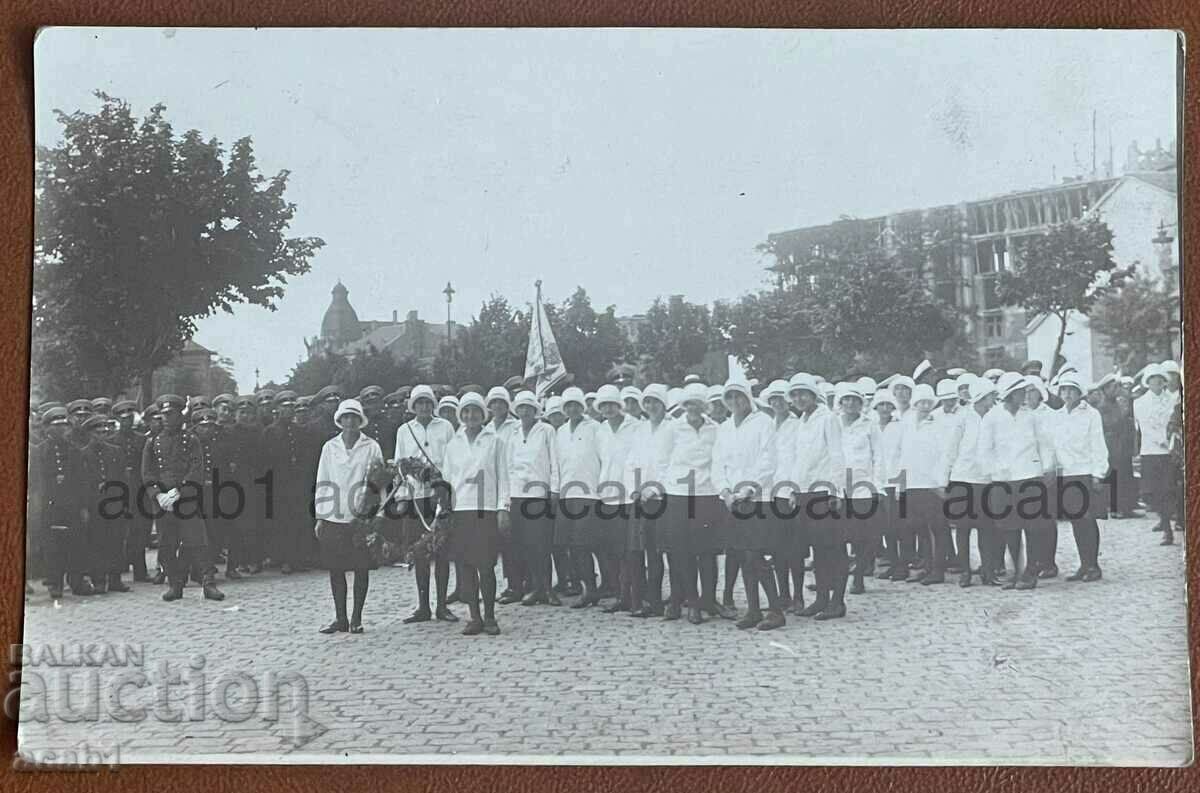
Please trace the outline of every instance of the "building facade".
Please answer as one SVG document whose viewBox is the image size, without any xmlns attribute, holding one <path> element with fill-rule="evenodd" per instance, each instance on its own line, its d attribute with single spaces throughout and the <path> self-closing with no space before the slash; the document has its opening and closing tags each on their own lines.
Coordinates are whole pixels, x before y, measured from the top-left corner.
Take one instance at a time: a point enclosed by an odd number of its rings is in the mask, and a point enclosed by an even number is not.
<svg viewBox="0 0 1200 793">
<path fill-rule="evenodd" d="M 897 251 L 917 236 L 923 256 L 922 269 L 933 293 L 961 312 L 969 341 L 983 367 L 1031 357 L 1042 360 L 1048 372 L 1057 336 L 1057 319 L 1029 316 L 1023 309 L 999 304 L 995 290 L 998 273 L 1012 267 L 1012 257 L 1024 238 L 1046 232 L 1052 225 L 1078 220 L 1093 213 L 1101 217 L 1113 232 L 1113 257 L 1119 268 L 1135 265 L 1139 272 L 1167 290 L 1178 291 L 1178 175 L 1172 148 L 1142 152 L 1132 144 L 1124 175 L 1068 179 L 1056 185 L 955 204 L 791 230 L 769 235 L 766 247 L 777 259 L 771 269 L 780 280 L 801 276 L 823 260 L 825 247 L 848 236 L 872 241 L 885 249 Z M 1100 340 L 1092 337 L 1084 316 L 1069 323 L 1065 357 L 1086 377 L 1107 372 L 1112 366 Z"/>
</svg>

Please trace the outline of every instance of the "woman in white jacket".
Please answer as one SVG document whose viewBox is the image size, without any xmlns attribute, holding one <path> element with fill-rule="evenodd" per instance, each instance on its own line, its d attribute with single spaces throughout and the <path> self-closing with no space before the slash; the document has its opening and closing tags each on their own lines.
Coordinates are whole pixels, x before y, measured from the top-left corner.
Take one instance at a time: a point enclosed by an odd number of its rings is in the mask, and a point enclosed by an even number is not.
<svg viewBox="0 0 1200 793">
<path fill-rule="evenodd" d="M 551 587 L 551 554 L 554 530 L 554 520 L 552 494 L 559 490 L 560 478 L 555 431 L 552 426 L 539 420 L 541 407 L 532 391 L 521 391 L 513 399 L 513 411 L 519 419 L 519 425 L 508 437 L 509 497 L 509 510 L 512 522 L 513 545 L 529 574 L 531 590 L 521 601 L 522 605 L 531 606 L 541 604 L 560 606 L 561 602 Z"/>
<path fill-rule="evenodd" d="M 865 593 L 864 577 L 874 560 L 875 549 L 878 545 L 885 512 L 877 487 L 878 475 L 882 454 L 882 438 L 877 421 L 863 412 L 865 399 L 856 382 L 843 382 L 836 385 L 835 394 L 840 413 L 842 445 L 846 469 L 846 480 L 842 509 L 843 527 L 854 554 L 854 572 L 851 594 Z"/>
<path fill-rule="evenodd" d="M 603 420 L 597 432 L 601 463 L 599 488 L 598 517 L 603 528 L 599 544 L 595 549 L 601 564 L 603 580 L 613 582 L 617 589 L 615 602 L 602 609 L 606 613 L 639 610 L 641 605 L 628 602 L 623 595 L 630 589 L 622 584 L 622 566 L 633 498 L 625 486 L 625 463 L 641 421 L 624 412 L 621 394 L 615 385 L 607 384 L 598 389 L 595 405 Z"/>
<path fill-rule="evenodd" d="M 923 545 L 927 550 L 924 570 L 908 580 L 928 585 L 944 583 L 944 561 L 949 542 L 949 526 L 943 510 L 943 498 L 948 479 L 945 434 L 932 412 L 937 405 L 934 389 L 925 383 L 913 388 L 910 410 L 904 421 L 899 456 L 899 465 L 902 476 L 901 508 L 905 514 L 904 520 L 914 542 Z M 902 546 L 907 537 L 901 537 Z"/>
<path fill-rule="evenodd" d="M 658 540 L 658 525 L 665 507 L 663 500 L 664 492 L 662 482 L 668 460 L 664 454 L 671 421 L 666 415 L 667 387 L 661 384 L 650 384 L 640 395 L 640 407 L 644 418 L 637 426 L 635 438 L 626 458 L 625 487 L 634 499 L 626 537 L 624 566 L 628 569 L 622 579 L 622 596 L 635 606 L 630 616 L 642 618 L 664 615 L 662 592 L 665 567 Z"/>
<path fill-rule="evenodd" d="M 739 555 L 747 599 L 747 611 L 736 624 L 739 629 L 773 630 L 787 624 L 780 604 L 774 573 L 765 556 L 778 548 L 778 524 L 770 513 L 772 497 L 769 487 L 773 472 L 771 448 L 775 428 L 772 419 L 766 414 L 754 410 L 750 385 L 731 380 L 725 384 L 722 394 L 730 415 L 719 427 L 714 445 L 712 471 L 713 482 L 729 512 L 725 517 L 727 527 L 725 544 L 728 550 Z M 767 595 L 768 607 L 764 617 L 761 607 L 759 593 L 760 585 Z"/>
<path fill-rule="evenodd" d="M 1054 426 L 1054 447 L 1059 478 L 1056 490 L 1061 496 L 1056 517 L 1071 521 L 1081 566 L 1066 580 L 1090 582 L 1101 580 L 1102 574 L 1098 562 L 1099 545 L 1100 541 L 1098 519 L 1107 517 L 1107 505 L 1101 483 L 1108 470 L 1108 453 L 1100 413 L 1085 400 L 1083 385 L 1073 372 L 1058 379 L 1058 394 L 1065 404 Z"/>
<path fill-rule="evenodd" d="M 474 392 L 469 392 L 460 399 L 459 414 L 461 425 L 446 448 L 443 469 L 444 479 L 451 489 L 452 507 L 449 547 L 449 556 L 461 563 L 465 581 L 458 586 L 469 607 L 470 619 L 463 631 L 463 635 L 498 635 L 500 630 L 495 618 L 496 585 L 495 565 L 499 554 L 500 531 L 507 531 L 509 524 L 508 504 L 509 500 L 508 461 L 505 439 L 490 421 L 485 425 L 486 413 L 483 398 Z M 480 595 L 483 602 L 482 615 L 480 609 Z"/>
</svg>

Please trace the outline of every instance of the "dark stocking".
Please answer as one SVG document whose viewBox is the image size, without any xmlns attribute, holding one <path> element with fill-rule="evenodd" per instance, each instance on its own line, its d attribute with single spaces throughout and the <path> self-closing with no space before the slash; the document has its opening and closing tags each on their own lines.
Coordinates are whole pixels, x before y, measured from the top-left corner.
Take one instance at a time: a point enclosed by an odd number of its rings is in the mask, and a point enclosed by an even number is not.
<svg viewBox="0 0 1200 793">
<path fill-rule="evenodd" d="M 733 601 L 733 593 L 741 563 L 740 555 L 731 549 L 726 549 L 724 561 L 724 582 L 723 595 L 724 601 Z M 747 589 L 750 587 L 749 582 L 745 582 Z"/>
<path fill-rule="evenodd" d="M 362 619 L 362 614 L 369 586 L 369 576 L 370 574 L 368 569 L 359 569 L 354 571 L 353 592 L 353 610 L 351 622 L 354 625 L 361 625 Z M 343 578 L 343 598 L 345 584 Z"/>
<path fill-rule="evenodd" d="M 698 567 L 701 587 L 700 592 L 700 602 L 710 604 L 716 603 L 717 566 L 715 554 L 703 554 L 700 559 Z"/>
<path fill-rule="evenodd" d="M 331 589 L 335 607 L 335 618 L 338 623 L 343 625 L 347 623 L 347 584 L 344 571 L 340 570 L 331 570 L 329 574 Z"/>
<path fill-rule="evenodd" d="M 477 570 L 480 592 L 483 602 L 483 617 L 485 622 L 494 620 L 494 610 L 497 585 L 494 567 L 486 566 Z"/>
</svg>

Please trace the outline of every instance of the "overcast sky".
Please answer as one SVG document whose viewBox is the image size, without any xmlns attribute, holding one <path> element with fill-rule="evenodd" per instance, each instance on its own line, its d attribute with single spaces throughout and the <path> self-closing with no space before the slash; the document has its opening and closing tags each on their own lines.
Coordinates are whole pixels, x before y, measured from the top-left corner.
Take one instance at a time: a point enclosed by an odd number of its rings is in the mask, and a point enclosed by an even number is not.
<svg viewBox="0 0 1200 793">
<path fill-rule="evenodd" d="M 1012 31 L 859 32 L 719 30 L 338 30 L 56 29 L 41 33 L 35 51 L 37 141 L 51 146 L 61 137 L 52 110 L 96 109 L 95 88 L 126 99 L 138 114 L 163 101 L 177 133 L 194 127 L 227 143 L 249 134 L 264 173 L 291 170 L 288 198 L 299 206 L 291 232 L 325 239 L 310 274 L 291 282 L 277 312 L 248 307 L 201 322 L 197 341 L 233 359 L 242 391 L 252 388 L 255 368 L 280 381 L 304 354 L 303 337 L 315 335 L 339 277 L 361 319 L 386 319 L 416 308 L 425 319 L 445 319 L 445 281 L 455 284 L 455 320 L 467 321 L 491 292 L 528 302 L 540 277 L 547 298 L 557 301 L 582 284 L 599 308 L 614 303 L 621 314 L 643 312 L 656 295 L 680 293 L 700 303 L 758 288 L 764 263 L 753 248 L 771 232 L 836 219 L 946 203 L 1040 185 L 1090 168 L 1092 111 L 1098 112 L 1098 161 L 1106 160 L 1110 130 L 1118 170 L 1131 139 L 1146 147 L 1176 136 L 1176 37 L 1172 32 Z"/>
</svg>

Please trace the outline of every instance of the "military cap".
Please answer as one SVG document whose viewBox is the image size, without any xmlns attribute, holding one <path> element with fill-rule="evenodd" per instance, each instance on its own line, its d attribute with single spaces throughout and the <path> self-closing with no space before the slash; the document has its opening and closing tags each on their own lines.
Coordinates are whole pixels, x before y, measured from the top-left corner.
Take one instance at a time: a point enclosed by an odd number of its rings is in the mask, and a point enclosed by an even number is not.
<svg viewBox="0 0 1200 793">
<path fill-rule="evenodd" d="M 295 402 L 299 399 L 295 391 L 285 389 L 278 392 L 274 395 L 274 404 L 279 404 L 289 400 Z"/>
<path fill-rule="evenodd" d="M 181 397 L 175 394 L 163 394 L 156 398 L 155 402 L 160 411 L 170 408 L 181 410 L 185 407 L 185 400 Z"/>
<path fill-rule="evenodd" d="M 274 399 L 276 392 L 271 389 L 260 389 L 254 396 L 258 404 L 268 404 Z"/>
<path fill-rule="evenodd" d="M 54 401 L 47 401 L 39 404 L 37 409 L 39 413 L 41 413 L 56 407 L 65 407 L 62 402 Z"/>
<path fill-rule="evenodd" d="M 236 408 L 246 407 L 255 408 L 259 407 L 255 396 L 245 395 L 236 398 L 234 403 Z"/>
<path fill-rule="evenodd" d="M 305 396 L 299 396 L 296 401 L 297 410 L 303 409 L 308 410 L 313 397 L 310 395 Z"/>
<path fill-rule="evenodd" d="M 68 414 L 65 407 L 55 406 L 43 412 L 41 416 L 41 421 L 43 425 L 48 425 L 63 422 L 68 420 Z"/>
<path fill-rule="evenodd" d="M 486 393 L 482 386 L 474 384 L 463 385 L 459 390 L 458 395 L 460 398 L 464 396 L 468 393 L 476 393 L 482 396 L 482 395 Z"/>
<path fill-rule="evenodd" d="M 210 408 L 206 408 L 197 411 L 192 417 L 193 423 L 197 424 L 208 423 L 215 423 L 217 419 L 216 411 Z"/>
<path fill-rule="evenodd" d="M 404 399 L 407 400 L 413 389 L 413 386 L 409 385 L 399 387 L 396 392 Z"/>
<path fill-rule="evenodd" d="M 143 410 L 143 417 L 148 418 L 152 416 L 159 415 L 161 411 L 157 403 L 152 403 Z"/>
<path fill-rule="evenodd" d="M 76 399 L 67 404 L 66 408 L 69 414 L 78 412 L 82 409 L 92 412 L 92 402 L 88 399 Z"/>
<path fill-rule="evenodd" d="M 113 404 L 112 400 L 106 397 L 98 397 L 91 400 L 91 405 L 93 410 L 107 412 L 111 409 Z"/>
<path fill-rule="evenodd" d="M 131 400 L 120 400 L 113 404 L 112 409 L 113 414 L 118 414 L 127 411 L 136 411 L 137 407 L 136 403 Z"/>
<path fill-rule="evenodd" d="M 222 393 L 213 398 L 211 405 L 214 408 L 221 404 L 226 403 L 232 405 L 236 397 L 232 394 L 226 393 Z"/>
<path fill-rule="evenodd" d="M 329 385 L 320 389 L 312 398 L 312 402 L 317 403 L 324 402 L 332 398 L 340 401 L 341 395 L 340 389 L 337 386 Z"/>
<path fill-rule="evenodd" d="M 109 429 L 115 423 L 113 419 L 105 415 L 97 414 L 90 417 L 82 424 L 82 429 L 90 431 L 104 429 Z"/>
<path fill-rule="evenodd" d="M 405 398 L 397 391 L 388 394 L 383 397 L 383 403 L 385 407 L 403 407 L 405 403 Z"/>
<path fill-rule="evenodd" d="M 202 410 L 211 407 L 211 402 L 207 397 L 200 395 L 202 396 L 194 396 L 190 398 L 188 405 L 190 411 Z"/>
<path fill-rule="evenodd" d="M 381 399 L 384 395 L 384 391 L 382 387 L 377 385 L 369 385 L 362 388 L 359 393 L 358 398 L 360 402 L 375 398 Z"/>
<path fill-rule="evenodd" d="M 504 387 L 511 391 L 522 385 L 524 381 L 522 376 L 515 375 L 504 381 Z"/>
</svg>

